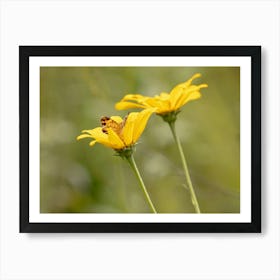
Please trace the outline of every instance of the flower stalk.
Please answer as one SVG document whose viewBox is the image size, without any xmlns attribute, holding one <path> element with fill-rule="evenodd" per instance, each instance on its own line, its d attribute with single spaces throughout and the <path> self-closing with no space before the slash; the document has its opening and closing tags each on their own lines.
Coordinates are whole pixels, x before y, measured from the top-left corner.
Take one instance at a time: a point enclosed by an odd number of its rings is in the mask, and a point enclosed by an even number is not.
<svg viewBox="0 0 280 280">
<path fill-rule="evenodd" d="M 144 193 L 146 200 L 148 203 L 153 213 L 157 213 L 157 212 L 148 193 L 143 180 L 138 169 L 136 164 L 132 153 L 129 155 L 125 156 L 125 158 L 128 162 L 135 174 Z"/>
<path fill-rule="evenodd" d="M 185 157 L 182 147 L 181 143 L 176 132 L 175 125 L 175 121 L 171 121 L 167 123 L 169 124 L 169 125 L 177 147 L 179 152 L 183 167 L 186 179 L 190 192 L 192 202 L 195 209 L 196 213 L 201 213 L 199 205 L 195 192 L 191 179 L 188 169 L 187 163 Z"/>
</svg>

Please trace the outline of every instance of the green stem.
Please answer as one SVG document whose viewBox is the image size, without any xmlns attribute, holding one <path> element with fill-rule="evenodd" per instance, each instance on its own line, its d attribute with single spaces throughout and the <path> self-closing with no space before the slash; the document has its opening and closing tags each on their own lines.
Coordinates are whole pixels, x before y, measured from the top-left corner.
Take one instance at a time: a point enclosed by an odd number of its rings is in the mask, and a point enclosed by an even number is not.
<svg viewBox="0 0 280 280">
<path fill-rule="evenodd" d="M 150 207 L 153 212 L 153 213 L 157 213 L 157 212 L 154 206 L 146 189 L 145 185 L 138 169 L 134 159 L 133 155 L 130 155 L 125 157 L 132 168 L 137 178 L 144 193 L 146 199 Z"/>
<path fill-rule="evenodd" d="M 168 122 L 178 149 L 181 159 L 185 175 L 187 183 L 189 187 L 191 196 L 191 199 L 195 209 L 196 213 L 201 213 L 200 210 L 199 204 L 194 190 L 188 169 L 186 161 L 182 147 L 179 139 L 176 132 L 175 127 L 175 122 Z"/>
</svg>

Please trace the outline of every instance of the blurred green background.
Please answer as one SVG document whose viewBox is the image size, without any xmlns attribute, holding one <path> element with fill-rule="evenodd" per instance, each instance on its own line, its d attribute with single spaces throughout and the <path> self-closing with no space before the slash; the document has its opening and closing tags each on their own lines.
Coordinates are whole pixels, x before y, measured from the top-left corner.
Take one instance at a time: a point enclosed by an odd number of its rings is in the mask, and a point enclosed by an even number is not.
<svg viewBox="0 0 280 280">
<path fill-rule="evenodd" d="M 89 148 L 89 139 L 75 141 L 82 129 L 90 129 L 100 126 L 100 116 L 126 115 L 127 111 L 116 111 L 113 105 L 128 93 L 138 93 L 152 96 L 163 91 L 168 92 L 177 84 L 185 81 L 197 72 L 202 74 L 201 78 L 195 80 L 194 84 L 208 83 L 209 88 L 201 90 L 202 98 L 186 104 L 178 116 L 176 126 L 185 154 L 202 213 L 240 213 L 240 198 L 239 145 L 240 71 L 239 67 L 41 67 L 40 76 L 40 213 L 136 213 L 151 212 L 134 175 L 127 162 L 116 156 L 113 150 L 98 144 Z M 140 139 L 135 155 L 135 159 L 155 206 L 160 213 L 190 213 L 195 212 L 186 186 L 180 159 L 168 125 L 160 117 L 153 115 Z"/>
</svg>

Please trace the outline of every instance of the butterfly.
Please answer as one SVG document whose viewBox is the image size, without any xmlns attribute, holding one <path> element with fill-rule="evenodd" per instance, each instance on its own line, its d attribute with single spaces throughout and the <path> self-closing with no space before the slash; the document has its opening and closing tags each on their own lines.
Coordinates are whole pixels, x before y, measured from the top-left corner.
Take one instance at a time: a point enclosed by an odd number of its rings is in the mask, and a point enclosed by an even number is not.
<svg viewBox="0 0 280 280">
<path fill-rule="evenodd" d="M 120 123 L 117 123 L 116 121 L 109 117 L 105 116 L 100 119 L 100 120 L 102 127 L 102 132 L 108 134 L 108 128 L 111 128 L 116 134 L 120 135 L 125 125 L 128 115 L 123 119 L 124 120 Z"/>
</svg>

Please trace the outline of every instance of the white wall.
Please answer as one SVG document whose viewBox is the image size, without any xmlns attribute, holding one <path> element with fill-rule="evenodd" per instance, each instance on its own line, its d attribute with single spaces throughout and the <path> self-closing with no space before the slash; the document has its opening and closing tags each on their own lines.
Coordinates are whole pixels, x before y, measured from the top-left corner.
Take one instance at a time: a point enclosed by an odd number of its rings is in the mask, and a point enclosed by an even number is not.
<svg viewBox="0 0 280 280">
<path fill-rule="evenodd" d="M 0 103 L 1 137 L 0 250 L 0 279 L 6 279 L 184 279 L 280 279 L 279 190 L 280 186 L 279 175 L 279 52 L 279 20 L 280 2 L 276 0 L 256 1 L 251 0 L 233 1 L 138 1 L 13 1 L 1 0 L 0 4 L 1 72 L 1 98 Z M 19 222 L 18 117 L 18 45 L 104 45 L 262 45 L 263 49 L 262 85 L 263 165 L 263 234 L 90 234 L 19 234 Z"/>
</svg>

